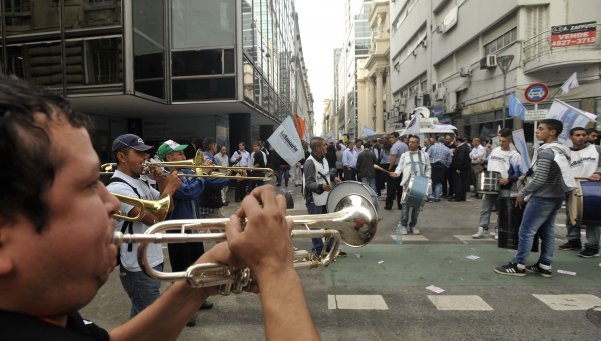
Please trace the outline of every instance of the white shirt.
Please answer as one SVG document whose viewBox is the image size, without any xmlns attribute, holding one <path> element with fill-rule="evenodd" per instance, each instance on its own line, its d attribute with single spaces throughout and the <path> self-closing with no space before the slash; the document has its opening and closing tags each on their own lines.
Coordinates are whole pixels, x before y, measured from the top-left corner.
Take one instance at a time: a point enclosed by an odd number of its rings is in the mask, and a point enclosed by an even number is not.
<svg viewBox="0 0 601 341">
<path fill-rule="evenodd" d="M 227 154 L 222 154 L 221 152 L 214 155 L 215 163 L 216 165 L 223 166 L 229 166 L 229 158 Z M 227 171 L 225 170 L 220 170 L 221 173 L 227 173 Z"/>
<path fill-rule="evenodd" d="M 471 159 L 471 163 L 474 164 L 479 164 L 484 160 L 486 153 L 486 149 L 481 145 L 477 146 L 479 147 L 473 147 L 469 154 Z"/>
<path fill-rule="evenodd" d="M 430 162 L 428 154 L 422 151 L 419 150 L 415 151 L 409 151 L 402 154 L 400 158 L 397 166 L 394 172 L 398 175 L 402 175 L 401 186 L 405 186 L 409 181 L 412 176 L 417 175 L 421 175 L 423 172 L 423 176 L 430 178 L 431 176 L 431 171 Z M 416 165 L 415 164 L 416 173 L 412 172 L 412 158 Z M 420 159 L 419 154 L 421 154 L 421 158 L 422 164 L 419 164 Z"/>
<path fill-rule="evenodd" d="M 160 192 L 150 187 L 145 183 L 139 179 L 135 179 L 116 169 L 114 176 L 122 179 L 129 183 L 116 182 L 110 183 L 106 188 L 111 192 L 135 198 L 139 197 L 128 184 L 134 186 L 140 195 L 140 199 L 151 200 L 158 200 L 160 197 Z M 120 245 L 121 250 L 121 263 L 129 272 L 137 272 L 142 271 L 137 260 L 137 250 L 140 243 L 134 243 L 132 251 L 128 251 L 128 244 L 124 244 Z M 163 259 L 162 244 L 148 243 L 147 256 L 148 263 L 152 268 L 164 262 Z M 150 227 L 140 222 L 134 222 L 132 230 L 134 234 L 142 234 Z M 134 206 L 124 203 L 120 203 L 120 211 L 128 214 Z M 124 221 L 117 221 L 116 227 L 116 231 L 120 231 Z"/>
<path fill-rule="evenodd" d="M 596 145 L 589 145 L 579 150 L 571 150 L 570 155 L 570 167 L 575 177 L 588 177 L 599 171 L 600 156 Z"/>
<path fill-rule="evenodd" d="M 233 166 L 242 167 L 252 167 L 252 164 L 250 164 L 250 154 L 248 151 L 244 150 L 242 151 L 238 150 L 233 153 L 231 158 L 230 159 L 230 160 L 233 164 Z M 237 160 L 240 155 L 241 157 L 240 161 L 236 163 L 236 159 Z"/>
<path fill-rule="evenodd" d="M 505 151 L 500 148 L 502 147 L 497 147 L 493 149 L 488 158 L 487 170 L 496 172 L 500 173 L 502 178 L 506 179 L 509 176 L 508 173 L 510 166 L 514 166 L 516 169 L 520 166 L 522 161 L 520 155 L 517 151 L 511 150 Z"/>
</svg>

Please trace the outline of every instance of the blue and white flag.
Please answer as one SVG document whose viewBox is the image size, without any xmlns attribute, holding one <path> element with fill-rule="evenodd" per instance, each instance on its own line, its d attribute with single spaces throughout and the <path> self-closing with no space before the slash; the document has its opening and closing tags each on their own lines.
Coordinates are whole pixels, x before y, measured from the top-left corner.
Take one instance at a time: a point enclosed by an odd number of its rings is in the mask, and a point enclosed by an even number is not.
<svg viewBox="0 0 601 341">
<path fill-rule="evenodd" d="M 563 128 L 562 133 L 558 136 L 558 140 L 569 147 L 573 146 L 569 137 L 569 131 L 575 127 L 585 127 L 590 121 L 595 122 L 597 117 L 597 115 L 581 110 L 571 106 L 560 100 L 555 99 L 545 118 L 560 120 L 563 124 Z"/>
<path fill-rule="evenodd" d="M 508 113 L 510 117 L 519 117 L 523 122 L 525 119 L 525 114 L 527 110 L 523 104 L 519 101 L 515 95 L 516 94 L 511 94 L 509 97 L 509 104 Z"/>
<path fill-rule="evenodd" d="M 328 142 L 331 143 L 329 142 L 334 142 L 334 137 L 332 133 L 333 132 L 328 132 L 325 137 Z"/>
<path fill-rule="evenodd" d="M 420 133 L 421 129 L 420 120 L 420 116 L 419 114 L 415 114 L 412 118 L 407 125 L 405 131 L 401 134 L 404 135 L 416 135 Z"/>
<path fill-rule="evenodd" d="M 363 129 L 363 135 L 368 136 L 370 136 L 375 135 L 375 131 L 371 129 L 366 125 L 365 125 Z"/>
<path fill-rule="evenodd" d="M 512 132 L 513 140 L 516 149 L 521 155 L 522 159 L 522 163 L 525 168 L 523 169 L 529 169 L 531 165 L 531 160 L 529 155 L 525 137 L 524 130 L 523 129 L 519 129 Z"/>
<path fill-rule="evenodd" d="M 293 165 L 304 157 L 304 151 L 294 122 L 291 116 L 288 116 L 267 140 L 274 149 L 289 165 Z"/>
<path fill-rule="evenodd" d="M 562 93 L 564 95 L 566 94 L 572 89 L 579 86 L 579 83 L 577 77 L 577 72 L 574 72 L 564 83 L 561 87 Z"/>
</svg>

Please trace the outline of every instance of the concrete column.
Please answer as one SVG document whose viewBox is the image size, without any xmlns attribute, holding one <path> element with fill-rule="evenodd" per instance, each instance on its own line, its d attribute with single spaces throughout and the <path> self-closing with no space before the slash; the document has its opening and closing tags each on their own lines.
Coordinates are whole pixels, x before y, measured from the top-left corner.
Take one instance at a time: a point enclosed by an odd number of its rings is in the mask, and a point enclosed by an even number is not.
<svg viewBox="0 0 601 341">
<path fill-rule="evenodd" d="M 375 114 L 375 88 L 374 82 L 372 78 L 368 77 L 367 79 L 368 83 L 367 107 L 367 125 L 375 130 L 375 126 L 373 118 L 374 118 Z"/>
<path fill-rule="evenodd" d="M 384 133 L 384 126 L 383 103 L 383 75 L 384 71 L 378 70 L 376 73 L 376 113 L 375 111 L 376 117 L 376 125 L 375 129 L 377 134 L 381 134 Z"/>
<path fill-rule="evenodd" d="M 252 150 L 251 131 L 251 117 L 249 113 L 230 113 L 229 116 L 229 131 L 230 151 L 238 150 L 238 142 L 245 142 L 248 151 Z"/>
</svg>

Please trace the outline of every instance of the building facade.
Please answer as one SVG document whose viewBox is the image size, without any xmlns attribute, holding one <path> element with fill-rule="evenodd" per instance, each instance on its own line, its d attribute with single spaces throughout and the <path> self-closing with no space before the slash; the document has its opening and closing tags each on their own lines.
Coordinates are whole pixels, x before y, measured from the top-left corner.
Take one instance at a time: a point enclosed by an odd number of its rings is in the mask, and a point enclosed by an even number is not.
<svg viewBox="0 0 601 341">
<path fill-rule="evenodd" d="M 598 39 L 562 47 L 552 46 L 551 27 L 556 26 L 591 22 L 598 37 L 601 23 L 601 12 L 596 9 L 598 2 L 594 0 L 571 1 L 551 0 L 541 1 L 517 0 L 498 1 L 488 0 L 398 0 L 391 3 L 390 51 L 391 69 L 392 116 L 398 115 L 402 122 L 416 106 L 429 106 L 441 121 L 453 123 L 464 136 L 493 136 L 500 126 L 525 129 L 527 141 L 533 141 L 533 124 L 508 117 L 504 110 L 504 94 L 515 93 L 518 99 L 529 108 L 534 107 L 525 100 L 524 90 L 532 83 L 545 83 L 549 88 L 550 96 L 538 105 L 539 109 L 548 108 L 559 88 L 572 73 L 577 72 L 580 85 L 565 95 L 559 94 L 555 97 L 591 113 L 601 114 L 601 44 Z M 505 73 L 500 67 L 501 61 L 510 59 L 502 56 L 514 56 Z"/>
<path fill-rule="evenodd" d="M 1 71 L 6 74 L 13 74 L 41 85 L 52 88 L 70 98 L 78 110 L 90 114 L 94 119 L 96 128 L 92 138 L 102 160 L 110 160 L 110 143 L 115 136 L 127 132 L 141 134 L 149 143 L 158 144 L 168 138 L 185 144 L 195 137 L 214 136 L 220 144 L 234 146 L 239 141 L 250 143 L 256 139 L 268 137 L 280 120 L 295 112 L 307 121 L 312 110 L 311 92 L 302 69 L 302 50 L 293 1 L 255 0 L 217 0 L 204 2 L 191 0 L 11 0 L 1 2 Z"/>
</svg>

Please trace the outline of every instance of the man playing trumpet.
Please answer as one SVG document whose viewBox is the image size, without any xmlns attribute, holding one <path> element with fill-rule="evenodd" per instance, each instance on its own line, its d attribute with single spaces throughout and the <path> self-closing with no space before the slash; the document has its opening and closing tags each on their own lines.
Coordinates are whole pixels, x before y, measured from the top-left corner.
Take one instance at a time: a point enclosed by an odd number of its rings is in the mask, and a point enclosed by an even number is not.
<svg viewBox="0 0 601 341">
<path fill-rule="evenodd" d="M 63 97 L 16 79 L 0 77 L 0 151 L 7 162 L 0 170 L 0 262 L 0 327 L 2 338 L 10 340 L 46 340 L 52 337 L 62 340 L 78 340 L 92 338 L 100 340 L 175 340 L 199 305 L 210 295 L 217 294 L 215 288 L 192 288 L 183 282 L 176 282 L 152 304 L 130 320 L 108 332 L 89 321 L 83 320 L 77 311 L 89 303 L 114 269 L 117 250 L 114 243 L 114 221 L 111 217 L 119 208 L 119 203 L 99 180 L 99 161 L 88 134 L 89 118 L 73 110 Z M 227 242 L 220 243 L 203 255 L 197 262 L 223 264 L 249 267 L 261 292 L 266 338 L 278 340 L 286 339 L 313 340 L 319 339 L 307 308 L 299 277 L 292 264 L 293 251 L 290 235 L 291 222 L 285 219 L 285 198 L 276 195 L 273 186 L 262 186 L 246 197 L 240 209 L 226 226 Z M 247 221 L 243 231 L 240 221 L 243 216 Z"/>
<path fill-rule="evenodd" d="M 117 137 L 113 142 L 112 148 L 114 157 L 117 163 L 117 168 L 107 187 L 110 192 L 146 200 L 156 200 L 165 195 L 169 195 L 171 199 L 171 208 L 173 208 L 173 195 L 181 185 L 181 181 L 175 172 L 164 174 L 162 168 L 150 167 L 149 170 L 156 181 L 160 192 L 151 187 L 145 182 L 139 178 L 143 171 L 143 164 L 148 158 L 148 153 L 153 147 L 146 145 L 140 137 L 133 134 L 126 134 Z M 138 263 L 137 256 L 138 244 L 120 245 L 120 280 L 131 301 L 132 305 L 130 312 L 130 318 L 135 316 L 154 301 L 159 296 L 160 282 L 149 277 L 143 273 Z M 149 226 L 165 218 L 156 216 L 151 212 L 145 212 L 140 221 L 117 221 L 117 229 L 125 233 L 144 233 Z M 163 252 L 160 244 L 149 245 L 148 258 L 151 266 L 160 272 L 163 268 Z M 131 217 L 138 215 L 140 208 L 125 203 L 121 203 L 120 211 Z"/>
</svg>

